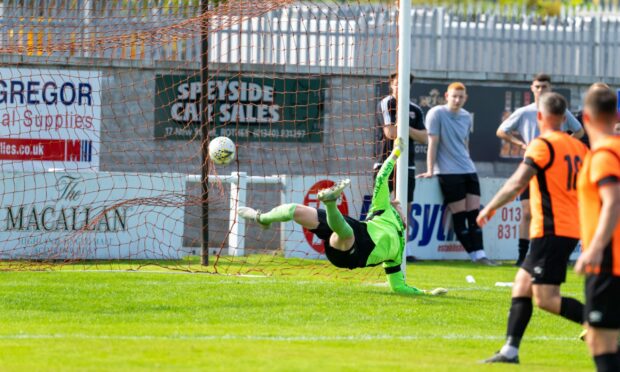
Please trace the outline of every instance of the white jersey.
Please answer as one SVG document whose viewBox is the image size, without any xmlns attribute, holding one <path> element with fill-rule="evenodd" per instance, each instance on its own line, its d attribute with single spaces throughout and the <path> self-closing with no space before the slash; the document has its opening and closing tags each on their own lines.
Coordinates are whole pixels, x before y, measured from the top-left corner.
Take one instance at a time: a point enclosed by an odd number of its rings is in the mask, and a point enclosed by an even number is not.
<svg viewBox="0 0 620 372">
<path fill-rule="evenodd" d="M 516 110 L 500 125 L 500 129 L 504 132 L 508 134 L 514 131 L 518 132 L 526 144 L 528 144 L 534 139 L 540 135 L 540 132 L 537 121 L 537 115 L 538 109 L 535 102 L 531 104 L 523 107 Z M 581 125 L 568 109 L 565 114 L 566 116 L 566 120 L 563 124 L 561 130 L 576 132 L 582 129 Z"/>
</svg>

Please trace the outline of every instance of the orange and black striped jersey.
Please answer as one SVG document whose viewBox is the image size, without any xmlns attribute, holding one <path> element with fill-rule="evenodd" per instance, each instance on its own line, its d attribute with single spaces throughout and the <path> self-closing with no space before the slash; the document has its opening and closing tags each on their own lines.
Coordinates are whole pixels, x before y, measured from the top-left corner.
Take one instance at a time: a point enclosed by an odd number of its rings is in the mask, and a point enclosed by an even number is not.
<svg viewBox="0 0 620 372">
<path fill-rule="evenodd" d="M 599 189 L 606 184 L 620 182 L 620 137 L 614 136 L 604 139 L 602 144 L 586 156 L 578 182 L 579 209 L 581 221 L 581 237 L 584 249 L 587 250 L 598 226 L 602 203 L 599 193 Z M 615 226 L 611 241 L 605 250 L 601 267 L 593 269 L 597 272 L 603 272 L 612 273 L 616 276 L 620 276 L 620 223 Z"/>
<path fill-rule="evenodd" d="M 538 238 L 550 235 L 579 239 L 579 222 L 577 194 L 577 176 L 583 160 L 587 152 L 587 148 L 578 140 L 563 132 L 555 131 L 538 137 L 529 144 L 526 150 L 524 162 L 537 170 L 537 174 L 530 180 L 530 205 L 532 217 L 530 227 L 530 238 Z"/>
</svg>

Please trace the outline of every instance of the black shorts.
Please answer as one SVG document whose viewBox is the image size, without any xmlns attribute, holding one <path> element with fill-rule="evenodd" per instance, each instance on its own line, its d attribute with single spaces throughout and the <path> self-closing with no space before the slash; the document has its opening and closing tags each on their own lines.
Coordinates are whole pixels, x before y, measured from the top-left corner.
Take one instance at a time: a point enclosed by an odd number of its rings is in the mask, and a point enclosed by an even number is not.
<svg viewBox="0 0 620 372">
<path fill-rule="evenodd" d="M 577 239 L 551 235 L 538 238 L 531 239 L 531 247 L 521 267 L 529 273 L 532 277 L 532 284 L 540 284 L 559 285 L 566 281 L 567 266 L 570 256 L 578 243 Z"/>
<path fill-rule="evenodd" d="M 609 274 L 601 274 L 597 275 L 587 275 L 585 283 L 585 298 L 586 298 L 584 318 L 590 326 L 597 328 L 616 329 L 620 329 L 620 277 Z"/>
<path fill-rule="evenodd" d="M 519 197 L 520 202 L 521 201 L 528 200 L 530 199 L 530 195 L 529 184 L 522 192 Z"/>
<path fill-rule="evenodd" d="M 407 201 L 409 204 L 413 202 L 416 178 L 415 169 L 409 168 L 408 173 L 408 180 Z M 390 192 L 393 192 L 394 187 L 395 183 L 395 176 L 396 172 L 393 171 L 389 179 L 388 183 Z M 376 163 L 373 169 L 373 180 L 375 180 L 381 165 L 380 163 Z"/>
<path fill-rule="evenodd" d="M 369 256 L 375 246 L 367 230 L 366 224 L 359 221 L 348 216 L 343 216 L 354 232 L 355 241 L 351 249 L 347 251 L 341 251 L 335 249 L 329 245 L 330 238 L 333 232 L 328 225 L 326 211 L 322 209 L 317 209 L 319 225 L 316 229 L 309 230 L 319 238 L 324 241 L 325 250 L 325 254 L 329 261 L 336 267 L 352 269 L 356 268 L 365 267 Z"/>
<path fill-rule="evenodd" d="M 467 194 L 471 194 L 480 196 L 480 186 L 477 174 L 475 173 L 468 174 L 449 174 L 443 175 L 441 174 L 437 175 L 441 191 L 443 195 L 445 204 L 456 202 L 465 199 Z"/>
</svg>

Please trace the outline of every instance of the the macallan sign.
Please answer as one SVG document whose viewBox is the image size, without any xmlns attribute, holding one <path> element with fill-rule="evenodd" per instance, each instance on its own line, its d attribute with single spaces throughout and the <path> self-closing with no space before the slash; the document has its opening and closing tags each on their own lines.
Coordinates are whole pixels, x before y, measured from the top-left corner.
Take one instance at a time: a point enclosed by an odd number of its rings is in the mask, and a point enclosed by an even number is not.
<svg viewBox="0 0 620 372">
<path fill-rule="evenodd" d="M 0 241 L 4 242 L 0 249 L 0 258 L 78 258 L 82 259 L 143 258 L 179 258 L 182 246 L 184 214 L 185 176 L 180 174 L 156 174 L 105 172 L 84 172 L 80 173 L 47 172 L 43 173 L 5 173 L 0 176 L 0 188 L 4 191 L 0 195 Z"/>
<path fill-rule="evenodd" d="M 52 204 L 41 206 L 33 205 L 7 206 L 3 209 L 6 214 L 6 230 L 35 231 L 77 231 L 81 230 L 86 231 L 109 232 L 127 231 L 128 207 L 119 207 L 103 205 L 97 207 L 82 205 L 79 202 L 85 191 L 79 187 L 83 181 L 80 177 L 65 175 L 58 179 L 55 189 L 59 192 Z M 73 206 L 62 205 L 67 203 L 77 204 Z"/>
</svg>

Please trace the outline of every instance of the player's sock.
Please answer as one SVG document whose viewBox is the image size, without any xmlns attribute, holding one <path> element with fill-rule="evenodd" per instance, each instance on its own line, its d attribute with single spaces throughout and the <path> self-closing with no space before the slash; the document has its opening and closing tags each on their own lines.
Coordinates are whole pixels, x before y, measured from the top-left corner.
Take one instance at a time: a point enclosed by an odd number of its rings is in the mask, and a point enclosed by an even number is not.
<svg viewBox="0 0 620 372">
<path fill-rule="evenodd" d="M 345 239 L 349 238 L 353 236 L 353 230 L 346 221 L 341 213 L 338 209 L 335 201 L 331 201 L 323 203 L 326 205 L 327 222 L 331 230 L 337 234 L 340 238 Z"/>
<path fill-rule="evenodd" d="M 512 358 L 518 354 L 518 349 L 522 338 L 532 315 L 533 309 L 532 299 L 529 297 L 513 297 L 508 319 L 506 343 L 500 352 L 507 357 Z"/>
<path fill-rule="evenodd" d="M 466 226 L 467 212 L 460 212 L 452 214 L 453 228 L 458 240 L 463 246 L 465 250 L 469 253 L 473 251 L 470 237 L 469 232 Z"/>
<path fill-rule="evenodd" d="M 269 225 L 275 222 L 285 222 L 293 220 L 294 214 L 297 204 L 292 203 L 288 204 L 283 204 L 274 208 L 268 212 L 258 214 L 257 218 L 257 222 L 263 225 Z"/>
<path fill-rule="evenodd" d="M 476 219 L 479 213 L 478 209 L 467 212 L 467 217 L 468 229 L 473 251 L 474 250 L 483 250 L 483 234 L 481 228 L 477 225 Z"/>
<path fill-rule="evenodd" d="M 517 357 L 518 355 L 519 349 L 516 347 L 512 346 L 508 344 L 505 344 L 500 350 L 500 354 L 504 355 L 506 357 L 511 359 Z"/>
<path fill-rule="evenodd" d="M 575 299 L 567 297 L 561 297 L 560 315 L 563 317 L 579 324 L 583 324 L 584 320 L 583 318 L 584 310 L 584 306 L 582 303 Z"/>
<path fill-rule="evenodd" d="M 469 254 L 472 261 L 490 265 L 490 266 L 494 266 L 496 264 L 492 261 L 489 261 L 484 250 L 483 241 L 483 234 L 481 229 L 477 223 L 476 219 L 479 213 L 478 209 L 467 212 L 468 233 L 469 235 L 472 247 L 472 251 Z"/>
<path fill-rule="evenodd" d="M 610 353 L 594 356 L 594 361 L 597 368 L 597 372 L 615 372 L 620 371 L 620 359 L 617 353 Z"/>
<path fill-rule="evenodd" d="M 472 261 L 477 262 L 483 260 L 488 260 L 486 253 L 483 249 L 478 249 L 469 253 L 469 255 L 472 260 Z"/>
<path fill-rule="evenodd" d="M 528 239 L 519 239 L 518 246 L 518 256 L 517 265 L 520 266 L 523 262 L 524 261 L 528 251 L 530 242 Z"/>
</svg>

